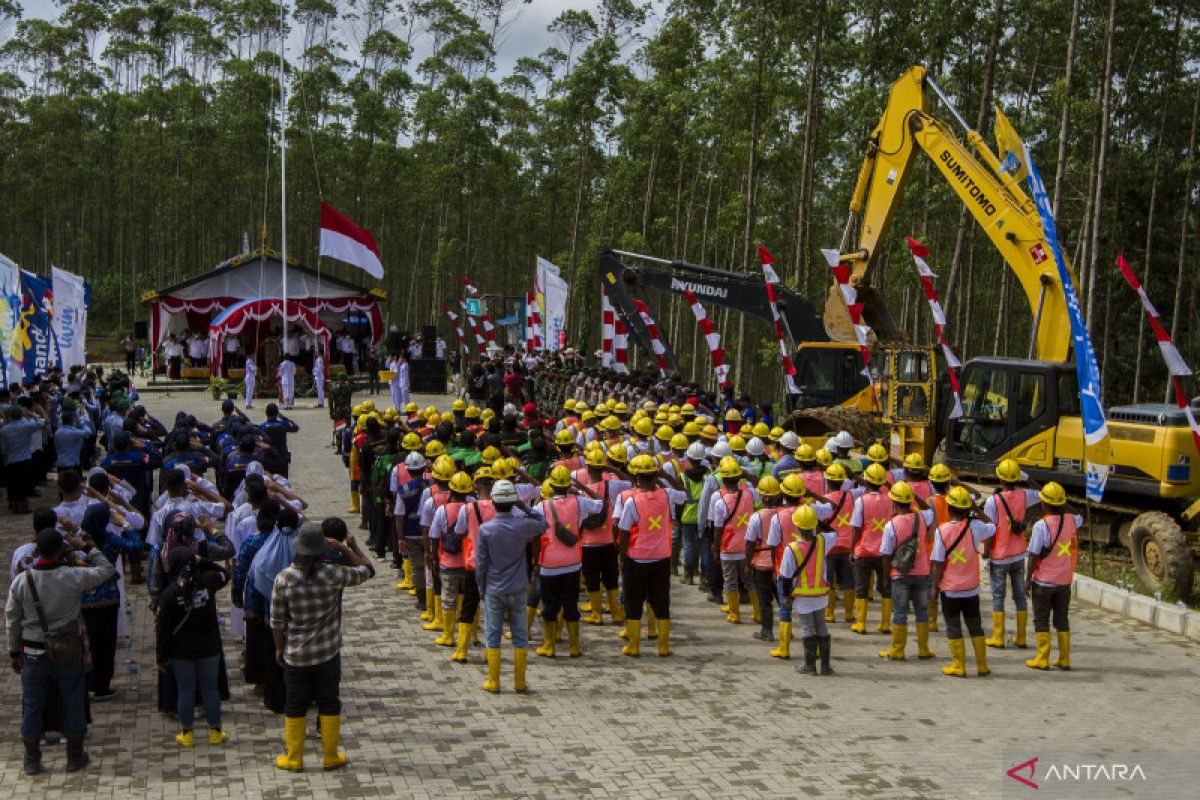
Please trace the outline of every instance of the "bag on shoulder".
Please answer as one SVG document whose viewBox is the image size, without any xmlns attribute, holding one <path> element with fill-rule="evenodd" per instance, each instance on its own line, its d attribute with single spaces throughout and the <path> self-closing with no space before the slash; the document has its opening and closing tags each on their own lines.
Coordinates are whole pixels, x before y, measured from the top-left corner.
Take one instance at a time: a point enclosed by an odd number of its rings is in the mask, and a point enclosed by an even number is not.
<svg viewBox="0 0 1200 800">
<path fill-rule="evenodd" d="M 1008 520 L 1010 531 L 1015 535 L 1025 537 L 1027 525 L 1025 521 L 1016 519 L 1004 498 L 1003 492 L 995 494 L 1003 507 Z"/>
<path fill-rule="evenodd" d="M 897 546 L 892 555 L 891 566 L 904 576 L 911 572 L 916 563 L 919 546 L 918 538 L 921 533 L 919 529 L 919 521 L 914 520 L 914 529 L 911 535 Z"/>
<path fill-rule="evenodd" d="M 577 544 L 580 537 L 559 521 L 553 499 L 548 502 L 553 522 L 553 528 L 555 537 L 563 544 L 569 547 L 572 547 Z"/>
<path fill-rule="evenodd" d="M 45 641 L 46 653 L 52 664 L 59 666 L 65 666 L 75 663 L 83 654 L 83 637 L 77 620 L 65 628 L 50 632 L 48 628 L 44 612 L 31 571 L 26 573 L 26 580 Z"/>
</svg>

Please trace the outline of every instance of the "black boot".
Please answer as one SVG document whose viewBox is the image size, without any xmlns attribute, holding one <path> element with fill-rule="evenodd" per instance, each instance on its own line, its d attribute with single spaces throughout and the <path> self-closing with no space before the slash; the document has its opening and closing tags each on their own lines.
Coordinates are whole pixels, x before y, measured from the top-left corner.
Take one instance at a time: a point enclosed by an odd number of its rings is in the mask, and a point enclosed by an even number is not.
<svg viewBox="0 0 1200 800">
<path fill-rule="evenodd" d="M 816 665 L 818 649 L 818 637 L 814 636 L 809 636 L 802 639 L 804 651 L 804 664 L 797 666 L 797 672 L 804 674 L 817 674 Z"/>
<path fill-rule="evenodd" d="M 27 738 L 23 740 L 25 750 L 23 770 L 26 775 L 36 775 L 43 772 L 40 742 L 38 738 Z"/>
<path fill-rule="evenodd" d="M 66 771 L 71 772 L 81 770 L 89 764 L 90 759 L 87 753 L 84 749 L 84 736 L 67 736 L 67 760 Z"/>
<path fill-rule="evenodd" d="M 685 585 L 694 585 L 695 581 L 695 572 L 694 568 L 686 567 L 684 569 L 684 577 L 683 581 Z"/>
<path fill-rule="evenodd" d="M 827 635 L 818 638 L 820 655 L 820 675 L 833 675 L 834 671 L 830 664 L 831 652 L 831 636 Z"/>
</svg>

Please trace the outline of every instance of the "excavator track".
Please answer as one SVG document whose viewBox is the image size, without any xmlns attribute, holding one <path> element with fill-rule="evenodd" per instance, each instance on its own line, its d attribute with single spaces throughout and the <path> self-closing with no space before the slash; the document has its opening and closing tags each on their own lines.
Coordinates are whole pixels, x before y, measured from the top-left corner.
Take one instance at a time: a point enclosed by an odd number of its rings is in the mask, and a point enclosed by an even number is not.
<svg viewBox="0 0 1200 800">
<path fill-rule="evenodd" d="M 831 436 L 842 430 L 848 431 L 859 443 L 887 442 L 888 438 L 888 428 L 874 415 L 852 408 L 835 407 L 803 409 L 791 412 L 779 421 L 780 428 L 796 432 L 799 437 L 826 437 Z"/>
</svg>

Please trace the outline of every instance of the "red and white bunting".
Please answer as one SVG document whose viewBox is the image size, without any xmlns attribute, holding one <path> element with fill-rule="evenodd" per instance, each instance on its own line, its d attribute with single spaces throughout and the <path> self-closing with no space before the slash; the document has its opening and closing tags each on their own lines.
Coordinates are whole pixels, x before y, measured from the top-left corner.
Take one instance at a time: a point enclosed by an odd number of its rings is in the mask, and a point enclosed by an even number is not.
<svg viewBox="0 0 1200 800">
<path fill-rule="evenodd" d="M 869 337 L 870 327 L 864 324 L 862 316 L 863 304 L 858 301 L 856 288 L 850 283 L 851 268 L 849 264 L 841 261 L 839 251 L 835 249 L 821 249 L 846 304 L 860 350 L 864 365 L 862 373 L 866 378 L 871 389 L 873 404 L 878 408 L 878 397 L 870 367 Z"/>
<path fill-rule="evenodd" d="M 526 346 L 528 351 L 538 351 L 542 349 L 541 334 L 542 327 L 539 310 L 536 301 L 536 294 L 531 291 L 526 294 Z"/>
<path fill-rule="evenodd" d="M 450 320 L 459 341 L 464 359 L 470 359 L 470 349 L 462 329 L 458 322 L 458 316 L 447 306 L 443 307 L 444 312 Z"/>
<path fill-rule="evenodd" d="M 1177 405 L 1185 413 L 1192 431 L 1197 450 L 1200 451 L 1200 429 L 1180 380 L 1179 379 L 1193 374 L 1171 339 L 1169 334 L 1159 321 L 1159 314 L 1149 298 L 1136 275 L 1121 252 L 1117 254 L 1117 264 L 1124 277 L 1141 299 L 1147 318 L 1169 371 Z"/>
<path fill-rule="evenodd" d="M 467 313 L 467 309 L 465 301 L 460 300 L 459 303 L 468 324 L 476 341 L 479 354 L 481 358 L 486 358 L 487 354 L 487 346 L 486 341 L 480 331 L 474 317 Z"/>
<path fill-rule="evenodd" d="M 495 330 L 489 316 L 486 311 L 480 315 L 483 326 L 483 330 L 487 340 L 490 344 L 495 342 Z M 482 297 L 477 289 L 473 284 L 468 277 L 464 276 L 461 281 L 465 288 L 467 295 L 471 297 Z"/>
<path fill-rule="evenodd" d="M 601 286 L 601 367 L 606 368 L 612 368 L 614 364 L 615 311 L 609 300 L 606 289 Z"/>
<path fill-rule="evenodd" d="M 704 308 L 691 290 L 685 289 L 683 293 L 690 306 L 699 328 L 704 337 L 710 351 L 710 355 L 718 387 L 723 388 L 731 385 L 728 379 L 729 367 L 725 362 L 725 352 L 721 345 L 720 335 L 716 331 Z"/>
<path fill-rule="evenodd" d="M 929 267 L 925 259 L 931 253 L 927 247 L 911 237 L 906 237 L 908 244 L 916 265 L 923 291 L 928 301 L 937 336 L 947 363 L 947 369 L 951 385 L 954 405 L 949 415 L 949 419 L 955 419 L 963 416 L 963 410 L 957 372 L 961 363 L 949 345 L 944 332 L 946 320 L 932 281 L 936 276 Z"/>
<path fill-rule="evenodd" d="M 644 302 L 638 299 L 634 299 L 635 306 L 651 338 L 652 348 L 661 376 L 665 377 L 669 371 L 668 365 L 665 359 L 665 346 L 662 341 L 660 333 L 656 324 Z"/>
<path fill-rule="evenodd" d="M 796 369 L 790 355 L 785 337 L 780 314 L 778 308 L 778 300 L 775 286 L 781 281 L 773 268 L 775 261 L 772 255 L 765 246 L 759 244 L 758 249 L 765 282 L 769 305 L 771 309 L 776 337 L 780 351 L 781 365 L 785 375 L 786 391 L 790 394 L 799 394 L 799 389 L 795 381 Z"/>
</svg>

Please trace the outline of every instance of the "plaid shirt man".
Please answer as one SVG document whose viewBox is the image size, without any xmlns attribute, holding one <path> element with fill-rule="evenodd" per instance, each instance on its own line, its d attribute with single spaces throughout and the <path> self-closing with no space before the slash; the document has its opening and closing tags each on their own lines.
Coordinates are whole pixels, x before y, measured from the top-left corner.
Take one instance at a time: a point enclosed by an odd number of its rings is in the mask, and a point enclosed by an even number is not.
<svg viewBox="0 0 1200 800">
<path fill-rule="evenodd" d="M 361 584 L 374 575 L 374 569 L 368 565 L 351 567 L 328 563 L 322 563 L 311 580 L 294 564 L 278 573 L 273 586 L 270 613 L 270 628 L 284 633 L 286 644 L 284 656 L 288 666 L 301 667 L 320 665 L 337 656 L 342 645 L 340 595 L 344 588 Z"/>
</svg>

